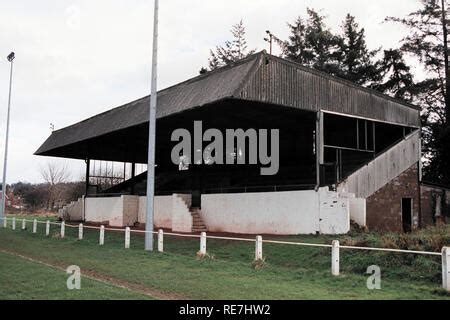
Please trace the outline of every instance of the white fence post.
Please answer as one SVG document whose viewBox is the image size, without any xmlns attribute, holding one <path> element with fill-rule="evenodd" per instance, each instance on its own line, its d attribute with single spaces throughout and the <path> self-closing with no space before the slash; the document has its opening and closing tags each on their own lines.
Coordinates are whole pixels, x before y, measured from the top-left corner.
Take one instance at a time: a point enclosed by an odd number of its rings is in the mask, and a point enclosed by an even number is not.
<svg viewBox="0 0 450 320">
<path fill-rule="evenodd" d="M 64 238 L 65 236 L 65 224 L 64 220 L 61 224 L 61 228 L 60 233 L 61 238 Z"/>
<path fill-rule="evenodd" d="M 443 287 L 445 290 L 450 292 L 450 247 L 444 247 L 442 250 L 442 271 Z"/>
<path fill-rule="evenodd" d="M 102 225 L 100 228 L 100 234 L 99 245 L 102 246 L 104 245 L 104 241 L 105 227 Z"/>
<path fill-rule="evenodd" d="M 204 232 L 202 232 L 200 238 L 200 255 L 205 256 L 206 254 L 206 233 Z"/>
<path fill-rule="evenodd" d="M 12 222 L 12 230 L 15 230 L 16 228 L 16 219 L 17 218 L 13 217 Z"/>
<path fill-rule="evenodd" d="M 79 225 L 78 235 L 78 239 L 80 240 L 83 240 L 83 225 L 81 222 Z"/>
<path fill-rule="evenodd" d="M 7 228 L 7 220 L 6 215 L 3 219 L 3 227 L 6 228 Z"/>
<path fill-rule="evenodd" d="M 22 219 L 22 225 L 21 229 L 24 230 L 26 229 L 26 220 L 24 219 Z"/>
<path fill-rule="evenodd" d="M 125 232 L 125 248 L 128 249 L 130 248 L 130 228 L 128 227 L 126 227 Z"/>
<path fill-rule="evenodd" d="M 262 238 L 261 236 L 257 236 L 256 238 L 255 249 L 255 260 L 258 261 L 263 259 L 262 246 Z"/>
<path fill-rule="evenodd" d="M 161 228 L 158 232 L 158 252 L 161 252 L 162 253 L 164 249 L 163 248 L 163 240 L 164 234 L 162 229 Z"/>
<path fill-rule="evenodd" d="M 339 242 L 338 240 L 334 240 L 332 243 L 332 258 L 331 256 L 332 261 L 332 265 L 331 269 L 333 277 L 334 276 L 339 276 L 340 270 L 340 251 Z"/>
<path fill-rule="evenodd" d="M 32 232 L 34 235 L 37 231 L 37 219 L 34 219 L 33 222 L 33 227 Z"/>
<path fill-rule="evenodd" d="M 47 220 L 46 223 L 46 236 L 49 236 L 50 230 L 50 221 Z"/>
</svg>

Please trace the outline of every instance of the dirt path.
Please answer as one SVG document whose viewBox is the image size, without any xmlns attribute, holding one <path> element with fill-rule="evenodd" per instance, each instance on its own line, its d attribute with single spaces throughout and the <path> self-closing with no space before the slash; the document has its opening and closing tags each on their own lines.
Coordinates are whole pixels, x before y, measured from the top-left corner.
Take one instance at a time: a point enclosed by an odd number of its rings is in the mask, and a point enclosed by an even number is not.
<svg viewBox="0 0 450 320">
<path fill-rule="evenodd" d="M 82 268 L 82 277 L 105 284 L 110 285 L 136 293 L 145 295 L 155 299 L 164 300 L 186 300 L 187 298 L 179 294 L 161 291 L 138 284 L 129 282 L 125 280 L 119 279 L 100 273 L 96 271 Z M 61 263 L 57 263 L 38 259 L 33 257 L 25 256 L 19 253 L 10 251 L 8 250 L 0 249 L 0 253 L 6 254 L 24 259 L 28 261 L 46 266 L 50 268 L 56 269 L 66 273 L 66 266 Z"/>
</svg>

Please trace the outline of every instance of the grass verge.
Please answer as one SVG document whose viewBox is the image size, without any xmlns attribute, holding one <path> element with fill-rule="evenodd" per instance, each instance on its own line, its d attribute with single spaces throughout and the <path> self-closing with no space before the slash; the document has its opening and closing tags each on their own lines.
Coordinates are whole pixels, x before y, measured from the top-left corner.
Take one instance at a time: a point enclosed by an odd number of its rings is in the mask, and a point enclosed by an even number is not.
<svg viewBox="0 0 450 320">
<path fill-rule="evenodd" d="M 37 234 L 30 234 L 31 223 L 26 231 L 0 229 L 0 248 L 60 266 L 79 265 L 82 271 L 122 281 L 154 293 L 162 298 L 187 299 L 450 299 L 450 295 L 441 289 L 441 263 L 439 257 L 426 257 L 414 255 L 341 250 L 341 276 L 333 277 L 330 273 L 330 249 L 302 247 L 274 244 L 263 244 L 264 264 L 261 268 L 253 268 L 254 243 L 248 243 L 208 239 L 207 247 L 208 259 L 197 259 L 200 240 L 165 236 L 164 243 L 165 254 L 144 252 L 144 239 L 142 235 L 132 234 L 130 250 L 124 250 L 124 235 L 120 232 L 106 232 L 104 247 L 98 245 L 98 230 L 85 230 L 85 240 L 77 241 L 77 228 L 66 228 L 66 238 L 59 239 L 59 229 L 53 226 L 50 238 L 44 235 L 44 225 L 39 225 Z M 382 290 L 369 290 L 366 285 L 368 276 L 365 271 L 372 265 L 380 266 L 382 274 Z M 381 244 L 381 235 L 359 233 L 336 238 L 342 241 L 358 241 L 365 240 L 370 245 Z M 277 240 L 297 241 L 316 243 L 329 243 L 336 237 L 318 236 L 299 236 L 295 237 L 276 237 Z"/>
</svg>

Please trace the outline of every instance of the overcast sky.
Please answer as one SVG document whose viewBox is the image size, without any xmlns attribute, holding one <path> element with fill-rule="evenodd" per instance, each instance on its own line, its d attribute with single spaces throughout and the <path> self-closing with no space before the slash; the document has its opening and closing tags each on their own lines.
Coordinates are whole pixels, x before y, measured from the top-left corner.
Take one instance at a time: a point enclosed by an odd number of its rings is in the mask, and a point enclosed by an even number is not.
<svg viewBox="0 0 450 320">
<path fill-rule="evenodd" d="M 0 166 L 3 162 L 9 70 L 6 57 L 12 49 L 16 52 L 12 106 L 9 162 L 7 183 L 20 181 L 37 182 L 42 181 L 38 168 L 49 161 L 66 161 L 70 167 L 73 180 L 82 177 L 84 170 L 84 161 L 62 160 L 32 156 L 50 134 L 50 122 L 59 129 L 101 112 L 147 95 L 150 89 L 151 43 L 152 32 L 153 0 L 59 0 L 0 0 Z M 381 46 L 385 48 L 398 47 L 399 40 L 408 32 L 397 25 L 381 23 L 386 16 L 404 16 L 419 7 L 419 0 L 338 0 L 161 0 L 160 6 L 159 90 L 166 87 L 197 75 L 201 66 L 206 66 L 210 48 L 230 38 L 229 27 L 243 19 L 246 26 L 249 46 L 259 50 L 268 49 L 263 39 L 267 28 L 282 39 L 288 36 L 287 22 L 291 22 L 299 15 L 305 15 L 307 7 L 322 9 L 331 28 L 337 30 L 346 14 L 351 12 L 366 30 L 369 48 L 376 48 Z"/>
</svg>

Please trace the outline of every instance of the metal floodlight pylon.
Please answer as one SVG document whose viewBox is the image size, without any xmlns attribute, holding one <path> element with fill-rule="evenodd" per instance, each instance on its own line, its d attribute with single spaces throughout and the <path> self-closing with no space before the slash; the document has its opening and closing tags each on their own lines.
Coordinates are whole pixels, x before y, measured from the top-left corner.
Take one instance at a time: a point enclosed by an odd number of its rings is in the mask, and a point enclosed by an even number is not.
<svg viewBox="0 0 450 320">
<path fill-rule="evenodd" d="M 1 194 L 0 213 L 0 220 L 3 220 L 5 216 L 6 204 L 6 177 L 7 167 L 8 151 L 9 133 L 10 121 L 11 99 L 12 86 L 13 68 L 13 62 L 15 58 L 15 53 L 11 52 L 7 57 L 7 59 L 10 63 L 10 73 L 9 94 L 8 98 L 7 119 L 5 141 L 4 159 L 3 168 L 2 190 Z M 1 222 L 0 227 L 4 225 Z"/>
<path fill-rule="evenodd" d="M 157 94 L 157 61 L 158 39 L 158 20 L 159 0 L 155 0 L 154 5 L 154 19 L 153 42 L 152 69 L 151 86 L 150 108 L 149 113 L 149 131 L 148 154 L 148 164 L 147 187 L 147 197 L 146 220 L 145 247 L 145 251 L 153 251 L 154 208 L 155 170 L 156 134 L 156 116 Z"/>
</svg>

